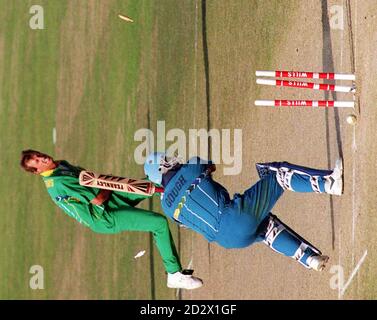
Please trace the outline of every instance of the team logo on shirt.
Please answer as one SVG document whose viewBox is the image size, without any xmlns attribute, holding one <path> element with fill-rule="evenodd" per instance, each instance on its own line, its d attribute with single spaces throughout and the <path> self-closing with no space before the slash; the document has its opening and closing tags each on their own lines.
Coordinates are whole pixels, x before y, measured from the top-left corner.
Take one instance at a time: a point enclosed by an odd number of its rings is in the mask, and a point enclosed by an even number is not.
<svg viewBox="0 0 377 320">
<path fill-rule="evenodd" d="M 175 200 L 179 194 L 179 192 L 182 188 L 185 185 L 186 181 L 182 175 L 180 175 L 175 184 L 172 190 L 166 195 L 165 196 L 165 202 L 168 207 L 171 207 Z"/>
<path fill-rule="evenodd" d="M 45 184 L 47 188 L 50 188 L 54 186 L 54 183 L 53 179 L 47 179 L 49 180 L 45 180 Z"/>
<path fill-rule="evenodd" d="M 67 195 L 60 195 L 55 197 L 56 201 L 61 202 L 63 201 L 68 202 L 75 202 L 80 203 L 80 200 L 74 197 Z"/>
</svg>

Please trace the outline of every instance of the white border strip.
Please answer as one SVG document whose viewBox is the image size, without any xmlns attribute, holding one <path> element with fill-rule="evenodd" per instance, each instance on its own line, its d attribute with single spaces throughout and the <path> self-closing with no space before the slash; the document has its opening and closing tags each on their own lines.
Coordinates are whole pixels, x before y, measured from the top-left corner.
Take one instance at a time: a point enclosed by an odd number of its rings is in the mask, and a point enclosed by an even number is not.
<svg viewBox="0 0 377 320">
<path fill-rule="evenodd" d="M 359 261 L 357 265 L 353 271 L 350 277 L 347 282 L 343 287 L 341 291 L 341 295 L 343 296 L 346 290 L 350 284 L 352 280 L 358 271 L 365 259 L 367 255 L 367 251 L 366 249 L 362 257 Z"/>
</svg>

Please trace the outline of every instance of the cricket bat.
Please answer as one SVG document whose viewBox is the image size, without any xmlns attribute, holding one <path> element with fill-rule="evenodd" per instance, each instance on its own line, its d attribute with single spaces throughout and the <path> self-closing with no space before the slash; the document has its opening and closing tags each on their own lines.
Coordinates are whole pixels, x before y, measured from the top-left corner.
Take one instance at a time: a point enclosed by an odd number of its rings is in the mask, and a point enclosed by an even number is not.
<svg viewBox="0 0 377 320">
<path fill-rule="evenodd" d="M 157 192 L 163 192 L 164 188 L 155 186 L 152 182 L 145 180 L 139 180 L 109 175 L 99 174 L 84 170 L 80 172 L 79 179 L 79 183 L 84 186 L 115 191 L 119 191 L 128 193 L 132 193 L 141 195 L 150 196 Z"/>
</svg>

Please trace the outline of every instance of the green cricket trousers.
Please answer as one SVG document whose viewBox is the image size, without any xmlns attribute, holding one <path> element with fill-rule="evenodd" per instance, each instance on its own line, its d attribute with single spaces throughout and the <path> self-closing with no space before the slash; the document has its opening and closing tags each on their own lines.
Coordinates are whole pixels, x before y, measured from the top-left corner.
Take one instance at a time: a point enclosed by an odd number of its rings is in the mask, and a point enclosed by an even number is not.
<svg viewBox="0 0 377 320">
<path fill-rule="evenodd" d="M 174 273 L 182 269 L 173 239 L 170 231 L 168 222 L 166 218 L 160 214 L 142 209 L 133 207 L 124 201 L 124 197 L 119 192 L 113 192 L 109 200 L 102 206 L 98 206 L 97 212 L 102 211 L 99 217 L 91 227 L 92 230 L 98 233 L 110 234 L 114 234 L 126 231 L 132 231 L 151 232 L 155 243 L 162 258 L 165 268 L 168 273 Z"/>
</svg>

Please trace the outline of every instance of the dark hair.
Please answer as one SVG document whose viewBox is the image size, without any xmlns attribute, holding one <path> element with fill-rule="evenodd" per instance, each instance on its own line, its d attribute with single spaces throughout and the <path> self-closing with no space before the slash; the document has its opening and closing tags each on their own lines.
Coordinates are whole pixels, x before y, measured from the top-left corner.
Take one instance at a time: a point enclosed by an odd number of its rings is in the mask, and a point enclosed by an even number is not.
<svg viewBox="0 0 377 320">
<path fill-rule="evenodd" d="M 35 156 L 52 158 L 49 155 L 42 153 L 38 151 L 29 149 L 30 150 L 23 150 L 21 154 L 21 159 L 20 164 L 23 169 L 28 172 L 34 173 L 36 170 L 36 168 L 32 167 L 28 167 L 26 164 L 26 162 L 33 158 Z"/>
</svg>

